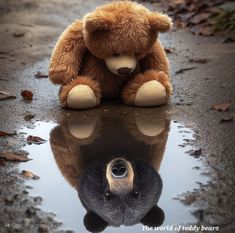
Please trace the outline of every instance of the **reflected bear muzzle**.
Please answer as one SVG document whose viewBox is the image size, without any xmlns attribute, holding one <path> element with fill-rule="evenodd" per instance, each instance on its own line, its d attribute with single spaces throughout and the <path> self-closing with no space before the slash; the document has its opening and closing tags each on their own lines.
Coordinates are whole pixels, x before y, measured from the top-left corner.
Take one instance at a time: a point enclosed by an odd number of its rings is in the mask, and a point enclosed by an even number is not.
<svg viewBox="0 0 235 233">
<path fill-rule="evenodd" d="M 110 191 L 113 193 L 123 195 L 127 193 L 132 191 L 133 187 L 134 176 L 134 172 L 132 166 L 130 162 L 122 158 L 115 158 L 107 164 L 106 171 L 106 177 L 109 187 Z"/>
<path fill-rule="evenodd" d="M 127 169 L 126 165 L 123 160 L 117 160 L 117 162 L 116 160 L 114 164 L 113 164 L 111 173 L 114 178 L 122 178 L 126 176 L 127 176 Z"/>
</svg>

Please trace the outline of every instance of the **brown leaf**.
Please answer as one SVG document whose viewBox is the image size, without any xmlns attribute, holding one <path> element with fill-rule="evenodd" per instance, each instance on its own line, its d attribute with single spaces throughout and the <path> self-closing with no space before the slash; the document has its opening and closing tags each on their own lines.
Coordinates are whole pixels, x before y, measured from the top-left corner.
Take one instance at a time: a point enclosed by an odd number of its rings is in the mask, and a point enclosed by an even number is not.
<svg viewBox="0 0 235 233">
<path fill-rule="evenodd" d="M 40 179 L 40 177 L 27 170 L 23 170 L 21 174 L 24 178 L 30 178 L 36 180 Z"/>
<path fill-rule="evenodd" d="M 185 0 L 175 0 L 177 1 L 170 2 L 170 4 L 168 8 L 169 11 L 174 11 L 175 15 L 176 14 L 187 12 L 188 8 L 188 7 L 185 2 Z"/>
<path fill-rule="evenodd" d="M 4 160 L 1 158 L 0 159 L 0 166 L 4 166 L 5 164 Z"/>
<path fill-rule="evenodd" d="M 27 155 L 23 154 L 20 154 L 18 155 L 13 152 L 0 152 L 0 158 L 3 158 L 10 161 L 22 162 L 26 162 L 30 160 L 32 160 L 28 158 Z"/>
<path fill-rule="evenodd" d="M 14 32 L 13 35 L 15 37 L 22 37 L 26 34 L 23 32 Z"/>
<path fill-rule="evenodd" d="M 229 36 L 225 38 L 220 42 L 223 43 L 231 43 L 235 42 L 235 38 L 234 38 L 230 36 Z"/>
<path fill-rule="evenodd" d="M 180 19 L 184 22 L 187 22 L 191 17 L 195 15 L 195 13 L 194 12 L 190 12 L 185 14 L 179 15 Z"/>
<path fill-rule="evenodd" d="M 199 158 L 200 157 L 202 153 L 202 149 L 200 148 L 198 149 L 193 149 L 187 152 L 188 154 L 189 152 L 189 155 L 196 157 L 194 158 Z"/>
<path fill-rule="evenodd" d="M 180 20 L 175 20 L 174 24 L 176 27 L 177 28 L 185 28 L 186 24 L 186 23 Z"/>
<path fill-rule="evenodd" d="M 5 55 L 9 53 L 5 51 L 4 51 L 0 51 L 0 54 L 4 54 Z"/>
<path fill-rule="evenodd" d="M 231 116 L 227 116 L 229 117 L 223 117 L 220 121 L 220 123 L 229 122 L 233 122 L 233 117 Z"/>
<path fill-rule="evenodd" d="M 174 53 L 175 52 L 175 48 L 171 47 L 173 48 L 168 47 L 164 47 L 165 52 L 168 53 Z"/>
<path fill-rule="evenodd" d="M 13 133 L 6 132 L 4 131 L 0 131 L 0 137 L 8 136 L 12 136 L 17 134 L 15 132 Z"/>
<path fill-rule="evenodd" d="M 226 111 L 230 108 L 232 103 L 230 102 L 226 102 L 224 103 L 219 104 L 215 104 L 212 106 L 212 110 L 213 109 L 217 111 L 221 111 L 225 112 Z"/>
<path fill-rule="evenodd" d="M 191 18 L 189 22 L 193 24 L 199 24 L 208 19 L 211 15 L 212 14 L 208 12 L 206 13 L 201 13 L 196 15 Z"/>
<path fill-rule="evenodd" d="M 48 78 L 48 75 L 43 73 L 39 71 L 34 75 L 34 77 L 39 79 L 44 78 Z"/>
<path fill-rule="evenodd" d="M 192 58 L 188 61 L 191 62 L 198 63 L 205 64 L 208 60 L 205 58 Z"/>
<path fill-rule="evenodd" d="M 184 197 L 185 198 L 181 200 L 182 203 L 186 205 L 190 205 L 194 202 L 196 201 L 196 197 L 193 195 L 188 195 Z"/>
<path fill-rule="evenodd" d="M 16 96 L 12 95 L 8 92 L 2 91 L 0 91 L 0 100 L 11 99 L 16 99 Z"/>
<path fill-rule="evenodd" d="M 190 67 L 186 68 L 182 68 L 176 71 L 175 74 L 180 74 L 186 71 L 195 69 L 198 67 Z"/>
<path fill-rule="evenodd" d="M 33 98 L 33 93 L 31 91 L 27 90 L 23 90 L 22 92 L 21 90 L 21 96 L 26 100 L 32 100 Z"/>
<path fill-rule="evenodd" d="M 28 114 L 24 116 L 24 120 L 27 121 L 29 121 L 34 118 L 35 115 L 33 114 Z"/>
<path fill-rule="evenodd" d="M 200 28 L 198 32 L 198 35 L 206 36 L 210 36 L 214 35 L 215 32 L 213 27 L 211 26 L 205 26 L 201 28 Z"/>
<path fill-rule="evenodd" d="M 37 136 L 35 136 L 29 135 L 26 140 L 28 140 L 26 141 L 30 144 L 42 144 L 46 142 L 47 140 L 41 138 Z"/>
</svg>

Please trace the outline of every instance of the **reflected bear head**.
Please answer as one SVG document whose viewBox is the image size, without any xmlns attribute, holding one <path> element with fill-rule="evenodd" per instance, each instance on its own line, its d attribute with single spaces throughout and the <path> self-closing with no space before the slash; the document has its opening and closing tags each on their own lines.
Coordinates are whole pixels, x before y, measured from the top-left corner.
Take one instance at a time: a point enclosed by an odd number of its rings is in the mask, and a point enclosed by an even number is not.
<svg viewBox="0 0 235 233">
<path fill-rule="evenodd" d="M 84 118 L 84 113 L 73 112 L 62 120 L 61 124 L 52 130 L 50 141 L 52 150 L 59 169 L 70 185 L 77 189 L 79 197 L 87 212 L 84 218 L 84 224 L 87 230 L 91 232 L 101 232 L 108 226 L 119 226 L 123 225 L 128 226 L 140 223 L 152 227 L 161 225 L 164 220 L 164 211 L 156 205 L 161 195 L 162 187 L 162 181 L 158 172 L 165 148 L 167 140 L 170 121 L 159 113 L 157 117 L 151 113 L 151 110 L 145 110 L 141 109 L 141 111 L 133 110 L 124 115 L 123 114 L 105 113 L 98 110 L 87 111 Z"/>
<path fill-rule="evenodd" d="M 100 222 L 99 230 L 106 227 L 108 224 L 114 226 L 126 225 L 127 226 L 142 222 L 146 225 L 156 226 L 162 223 L 164 216 L 163 211 L 154 204 L 157 202 L 160 196 L 162 188 L 162 182 L 158 173 L 146 163 L 142 161 L 129 161 L 121 157 L 116 157 L 109 162 L 101 161 L 87 169 L 85 173 L 81 176 L 79 192 L 80 198 L 87 210 L 89 210 L 84 219 L 84 224 L 89 231 L 97 230 L 97 222 Z M 148 214 L 155 215 L 151 220 L 153 222 L 148 222 L 149 218 Z"/>
</svg>

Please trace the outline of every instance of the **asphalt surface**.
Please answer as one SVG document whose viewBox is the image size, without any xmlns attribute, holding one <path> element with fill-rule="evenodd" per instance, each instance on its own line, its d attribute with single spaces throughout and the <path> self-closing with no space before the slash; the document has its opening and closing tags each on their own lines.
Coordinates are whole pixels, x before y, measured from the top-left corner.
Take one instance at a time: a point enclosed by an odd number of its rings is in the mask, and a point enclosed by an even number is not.
<svg viewBox="0 0 235 233">
<path fill-rule="evenodd" d="M 197 140 L 195 146 L 202 149 L 202 158 L 208 170 L 206 175 L 210 177 L 210 182 L 190 194 L 196 197 L 193 205 L 199 208 L 196 213 L 199 223 L 207 225 L 220 225 L 220 232 L 235 232 L 234 218 L 235 214 L 235 196 L 234 192 L 235 180 L 235 113 L 234 109 L 235 91 L 234 75 L 235 71 L 235 43 L 221 43 L 223 37 L 203 37 L 195 36 L 187 32 L 174 30 L 169 33 L 161 36 L 162 44 L 167 47 L 174 47 L 175 51 L 169 55 L 171 66 L 171 75 L 174 91 L 171 104 L 163 107 L 172 118 L 191 128 L 196 132 Z M 11 132 L 19 130 L 23 126 L 31 127 L 35 121 L 58 121 L 67 111 L 60 109 L 57 92 L 59 88 L 52 85 L 48 79 L 37 79 L 33 76 L 39 71 L 47 73 L 50 54 L 60 33 L 75 19 L 82 17 L 85 13 L 106 2 L 101 0 L 77 1 L 54 0 L 48 1 L 41 0 L 37 1 L 23 0 L 1 0 L 0 5 L 0 64 L 0 91 L 8 91 L 17 97 L 16 99 L 0 101 L 0 130 Z M 20 195 L 19 200 L 13 198 L 13 207 L 2 208 L 0 224 L 0 232 L 6 232 L 6 228 L 2 227 L 3 223 L 19 215 L 19 221 L 27 221 L 26 211 L 19 202 L 23 199 L 28 199 L 23 181 L 17 175 L 17 168 L 11 164 L 0 167 L 1 181 L 0 179 L 1 195 L 0 202 L 1 206 L 7 206 L 6 201 L 9 195 L 17 191 Z M 12 149 L 18 149 L 22 144 L 22 134 L 12 137 L 0 138 L 0 150 Z M 218 112 L 210 108 L 213 104 L 226 102 L 233 101 L 232 107 L 226 112 Z M 23 89 L 31 90 L 35 96 L 31 102 L 24 101 L 20 94 Z M 47 227 L 50 233 L 58 225 L 52 219 Z M 189 62 L 193 58 L 207 58 L 207 63 Z M 35 114 L 34 118 L 30 121 L 25 121 L 24 116 L 29 114 Z M 27 207 L 35 208 L 36 202 L 30 200 Z M 193 69 L 176 74 L 181 68 L 193 68 Z M 233 120 L 221 123 L 222 118 L 233 118 Z M 36 210 L 38 216 L 47 216 L 42 211 Z M 34 232 L 35 228 L 30 228 L 22 232 Z M 107 109 L 110 104 L 106 103 L 100 108 Z M 147 5 L 155 10 L 157 5 Z M 36 216 L 33 221 L 37 223 Z M 45 230 L 43 225 L 40 230 Z M 13 184 L 10 189 L 9 183 Z"/>
</svg>

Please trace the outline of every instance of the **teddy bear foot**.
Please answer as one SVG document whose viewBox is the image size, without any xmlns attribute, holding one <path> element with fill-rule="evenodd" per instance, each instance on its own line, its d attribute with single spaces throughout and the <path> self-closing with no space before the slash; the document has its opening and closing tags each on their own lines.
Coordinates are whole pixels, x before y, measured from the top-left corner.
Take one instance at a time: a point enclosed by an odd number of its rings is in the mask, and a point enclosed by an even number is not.
<svg viewBox="0 0 235 233">
<path fill-rule="evenodd" d="M 161 105 L 167 103 L 167 95 L 165 87 L 159 82 L 155 80 L 150 80 L 152 81 L 149 81 L 140 86 L 140 87 L 137 91 L 136 96 L 134 101 L 134 105 L 139 106 L 156 106 Z"/>
<path fill-rule="evenodd" d="M 163 132 L 166 126 L 165 119 L 152 118 L 140 117 L 136 116 L 136 124 L 137 128 L 141 133 L 143 136 L 154 137 L 155 137 Z"/>
<path fill-rule="evenodd" d="M 92 115 L 88 115 L 85 119 L 83 113 L 82 115 L 76 114 L 75 116 L 68 119 L 68 128 L 70 133 L 76 138 L 82 140 L 90 138 L 91 136 L 95 131 L 96 126 L 97 122 L 97 116 L 96 114 Z"/>
<path fill-rule="evenodd" d="M 76 109 L 86 109 L 95 107 L 97 104 L 96 98 L 94 93 L 92 89 L 89 86 L 81 84 L 72 88 L 69 92 L 67 98 L 67 105 L 69 108 Z"/>
</svg>

